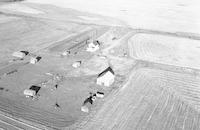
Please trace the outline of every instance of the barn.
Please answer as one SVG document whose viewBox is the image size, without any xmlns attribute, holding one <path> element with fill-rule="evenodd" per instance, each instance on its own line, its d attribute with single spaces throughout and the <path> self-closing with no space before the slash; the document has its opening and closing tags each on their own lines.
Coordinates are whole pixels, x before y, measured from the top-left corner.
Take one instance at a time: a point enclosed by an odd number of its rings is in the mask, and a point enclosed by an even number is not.
<svg viewBox="0 0 200 130">
<path fill-rule="evenodd" d="M 114 71 L 113 71 L 111 67 L 109 67 L 106 69 L 98 75 L 97 80 L 97 82 L 95 82 L 99 85 L 102 85 L 107 87 L 113 84 L 115 77 Z"/>
</svg>

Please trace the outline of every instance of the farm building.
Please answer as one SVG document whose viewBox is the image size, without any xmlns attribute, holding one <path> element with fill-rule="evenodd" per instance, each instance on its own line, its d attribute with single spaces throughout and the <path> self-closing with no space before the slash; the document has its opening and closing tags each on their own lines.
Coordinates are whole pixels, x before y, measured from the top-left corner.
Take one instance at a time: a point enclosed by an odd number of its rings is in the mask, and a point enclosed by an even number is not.
<svg viewBox="0 0 200 130">
<path fill-rule="evenodd" d="M 29 89 L 25 89 L 24 91 L 24 95 L 27 97 L 32 97 L 36 96 L 39 91 L 41 87 L 33 85 L 33 87 L 32 85 Z"/>
<path fill-rule="evenodd" d="M 97 82 L 95 82 L 99 85 L 107 86 L 107 87 L 113 84 L 115 77 L 115 76 L 114 72 L 111 67 L 109 67 L 106 69 L 98 75 L 97 80 Z"/>
<path fill-rule="evenodd" d="M 86 51 L 90 52 L 94 52 L 98 50 L 100 46 L 100 42 L 97 40 L 89 43 L 87 48 Z"/>
<path fill-rule="evenodd" d="M 96 93 L 96 97 L 101 98 L 103 98 L 104 97 L 104 93 L 103 92 L 99 92 L 99 91 Z"/>
<path fill-rule="evenodd" d="M 18 58 L 24 58 L 25 56 L 29 54 L 29 52 L 27 51 L 19 51 L 15 52 L 11 55 Z"/>
<path fill-rule="evenodd" d="M 81 111 L 84 112 L 88 113 L 90 108 L 95 100 L 96 100 L 96 94 L 93 94 L 90 96 L 84 101 L 82 106 L 81 107 Z"/>
<path fill-rule="evenodd" d="M 30 63 L 33 64 L 35 64 L 40 61 L 42 57 L 38 56 L 37 57 L 33 57 L 30 59 Z"/>
<path fill-rule="evenodd" d="M 61 54 L 64 56 L 66 56 L 70 54 L 70 51 L 68 50 L 66 51 L 65 51 Z"/>
<path fill-rule="evenodd" d="M 75 62 L 71 65 L 75 68 L 76 68 L 80 67 L 82 62 L 81 61 L 77 61 Z"/>
</svg>

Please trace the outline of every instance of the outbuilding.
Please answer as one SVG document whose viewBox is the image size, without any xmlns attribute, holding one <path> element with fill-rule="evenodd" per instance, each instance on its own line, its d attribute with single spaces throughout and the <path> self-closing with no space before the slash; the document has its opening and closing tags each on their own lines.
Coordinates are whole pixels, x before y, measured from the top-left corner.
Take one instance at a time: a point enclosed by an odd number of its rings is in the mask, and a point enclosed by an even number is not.
<svg viewBox="0 0 200 130">
<path fill-rule="evenodd" d="M 39 91 L 41 87 L 40 86 L 32 85 L 29 89 L 25 89 L 24 91 L 24 95 L 27 97 L 35 97 Z"/>
<path fill-rule="evenodd" d="M 96 94 L 93 94 L 91 95 L 84 101 L 82 106 L 81 107 L 81 111 L 84 112 L 88 113 L 90 108 L 91 108 L 91 107 L 93 103 L 96 99 Z"/>
<path fill-rule="evenodd" d="M 71 65 L 75 68 L 76 68 L 80 67 L 82 62 L 81 61 L 77 61 L 75 62 Z"/>
<path fill-rule="evenodd" d="M 24 92 L 23 92 L 26 97 L 34 97 L 36 94 L 37 93 L 33 90 L 27 89 L 25 89 Z"/>
<path fill-rule="evenodd" d="M 115 76 L 114 72 L 111 67 L 109 67 L 106 69 L 98 75 L 97 80 L 97 82 L 95 82 L 99 85 L 102 85 L 107 87 L 113 84 L 114 82 Z"/>
<path fill-rule="evenodd" d="M 19 51 L 15 52 L 11 55 L 18 58 L 24 58 L 25 56 L 29 54 L 29 52 L 27 51 Z"/>
<path fill-rule="evenodd" d="M 62 56 L 66 56 L 70 54 L 70 50 L 66 50 L 68 51 L 64 51 L 62 54 Z"/>
<path fill-rule="evenodd" d="M 102 92 L 97 91 L 96 96 L 98 98 L 103 98 L 104 97 L 104 93 Z"/>
<path fill-rule="evenodd" d="M 33 57 L 30 59 L 30 63 L 33 64 L 35 64 L 40 61 L 42 57 L 38 56 L 37 57 Z"/>
<path fill-rule="evenodd" d="M 94 41 L 89 43 L 87 48 L 86 51 L 93 52 L 97 51 L 98 50 L 100 46 L 100 42 L 97 40 Z"/>
</svg>

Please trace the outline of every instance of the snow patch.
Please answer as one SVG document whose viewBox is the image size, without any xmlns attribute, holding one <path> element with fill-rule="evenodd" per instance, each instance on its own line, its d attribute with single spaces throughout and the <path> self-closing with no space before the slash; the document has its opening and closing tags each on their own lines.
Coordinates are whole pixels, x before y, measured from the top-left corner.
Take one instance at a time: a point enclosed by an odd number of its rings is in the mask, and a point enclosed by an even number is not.
<svg viewBox="0 0 200 130">
<path fill-rule="evenodd" d="M 72 8 L 80 11 L 109 16 L 122 20 L 134 28 L 142 28 L 156 30 L 175 32 L 183 32 L 200 33 L 200 13 L 198 13 L 200 10 L 200 0 L 83 0 L 85 1 L 79 0 L 28 0 L 25 2 L 30 2 L 44 4 L 48 4 L 55 5 L 61 7 L 68 8 Z M 183 4 L 185 6 L 179 6 Z"/>
<path fill-rule="evenodd" d="M 96 21 L 101 20 L 99 18 L 95 17 L 82 16 L 78 16 L 79 18 L 90 21 Z"/>
<path fill-rule="evenodd" d="M 19 19 L 20 18 L 14 17 L 10 17 L 4 16 L 0 16 L 0 24 L 5 23 L 7 23 L 11 21 Z"/>
<path fill-rule="evenodd" d="M 19 4 L 6 4 L 8 5 L 4 5 L 0 7 L 0 9 L 11 11 L 19 12 L 33 14 L 39 14 L 44 13 L 44 12 L 34 9 L 25 5 Z"/>
</svg>

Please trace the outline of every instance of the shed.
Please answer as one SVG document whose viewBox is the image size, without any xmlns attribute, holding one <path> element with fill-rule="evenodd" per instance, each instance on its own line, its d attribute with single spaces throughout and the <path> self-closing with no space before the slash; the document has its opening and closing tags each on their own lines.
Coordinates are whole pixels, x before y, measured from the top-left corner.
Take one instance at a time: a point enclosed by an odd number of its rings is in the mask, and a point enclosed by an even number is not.
<svg viewBox="0 0 200 130">
<path fill-rule="evenodd" d="M 24 95 L 26 95 L 28 97 L 32 97 L 36 96 L 39 91 L 41 87 L 33 85 L 28 89 L 25 89 L 24 91 Z"/>
<path fill-rule="evenodd" d="M 96 94 L 89 96 L 83 103 L 83 105 L 81 107 L 81 111 L 83 112 L 87 112 L 88 114 L 90 107 L 91 109 L 91 107 L 93 103 L 96 99 Z"/>
<path fill-rule="evenodd" d="M 40 61 L 42 57 L 38 56 L 37 57 L 33 57 L 30 59 L 30 63 L 33 64 L 35 64 Z"/>
<path fill-rule="evenodd" d="M 29 52 L 27 51 L 19 51 L 15 52 L 11 55 L 18 58 L 24 58 L 25 56 L 29 54 Z"/>
<path fill-rule="evenodd" d="M 99 98 L 103 98 L 104 97 L 104 93 L 103 92 L 99 92 L 99 90 L 96 94 L 97 97 Z"/>
<path fill-rule="evenodd" d="M 114 82 L 115 76 L 114 72 L 111 67 L 109 67 L 106 69 L 98 75 L 97 80 L 97 82 L 95 82 L 99 85 L 102 85 L 107 87 L 113 84 Z"/>
<path fill-rule="evenodd" d="M 65 51 L 61 54 L 64 56 L 66 56 L 70 54 L 70 50 L 66 50 L 68 51 Z"/>
<path fill-rule="evenodd" d="M 41 87 L 39 86 L 33 85 L 28 89 L 33 90 L 36 92 L 36 95 L 39 91 Z"/>
<path fill-rule="evenodd" d="M 23 92 L 26 97 L 34 97 L 36 94 L 37 93 L 33 90 L 27 89 L 25 89 L 24 92 Z"/>
<path fill-rule="evenodd" d="M 89 43 L 87 48 L 86 51 L 93 52 L 94 52 L 98 50 L 100 46 L 100 42 L 97 40 Z"/>
<path fill-rule="evenodd" d="M 75 68 L 76 68 L 80 67 L 82 62 L 81 61 L 77 61 L 75 62 L 71 65 Z"/>
</svg>

